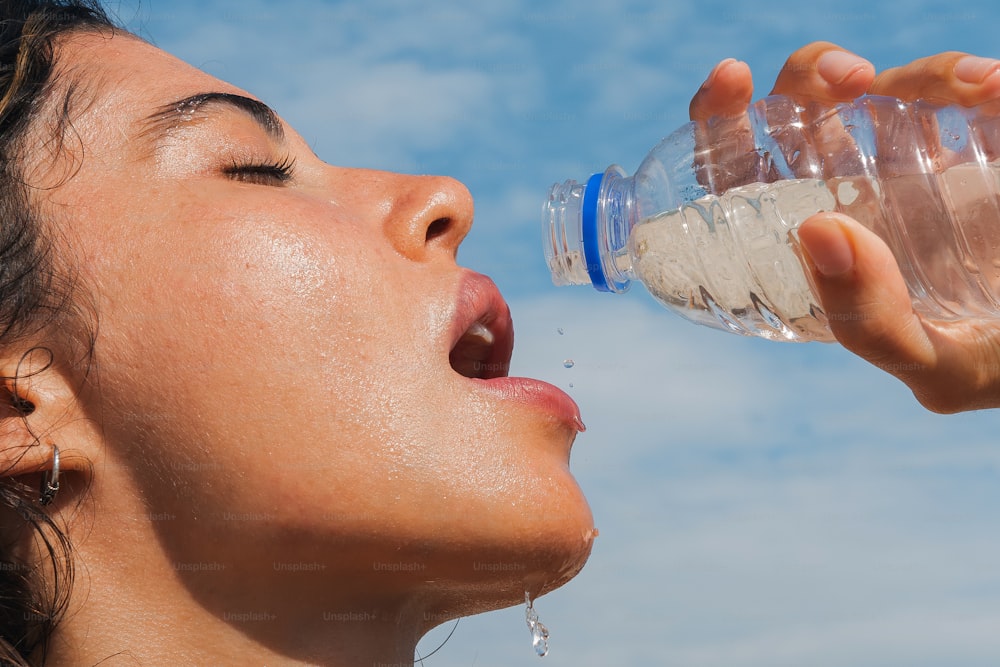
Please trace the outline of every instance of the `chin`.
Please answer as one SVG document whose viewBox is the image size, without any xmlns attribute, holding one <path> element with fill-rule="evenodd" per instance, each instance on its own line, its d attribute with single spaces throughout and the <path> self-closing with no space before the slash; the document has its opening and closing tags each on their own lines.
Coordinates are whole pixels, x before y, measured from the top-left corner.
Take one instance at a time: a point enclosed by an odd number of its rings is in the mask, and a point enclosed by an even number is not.
<svg viewBox="0 0 1000 667">
<path fill-rule="evenodd" d="M 536 569 L 526 569 L 521 571 L 481 570 L 480 576 L 470 581 L 454 582 L 436 582 L 448 590 L 429 591 L 425 599 L 429 601 L 424 612 L 425 632 L 442 623 L 454 619 L 525 604 L 526 594 L 533 600 L 566 584 L 582 569 L 591 552 L 593 540 L 581 538 L 577 547 L 572 553 L 563 552 L 560 559 L 553 554 L 546 554 L 547 562 Z M 495 561 L 484 561 L 484 565 L 496 568 Z"/>
<path fill-rule="evenodd" d="M 528 592 L 533 599 L 565 584 L 581 570 L 587 561 L 598 533 L 589 507 L 574 482 L 573 488 L 580 496 L 571 503 L 551 504 L 548 508 L 541 507 L 537 510 L 544 515 L 542 523 L 531 526 L 534 530 L 530 536 L 535 546 L 526 550 L 531 556 L 524 559 L 527 563 L 535 562 L 537 567 L 520 579 L 521 594 L 516 601 L 523 599 L 523 593 Z"/>
<path fill-rule="evenodd" d="M 589 558 L 597 534 L 590 509 L 574 481 L 553 499 L 551 494 L 545 507 L 535 501 L 528 507 L 521 507 L 517 517 L 499 513 L 481 522 L 481 527 L 494 537 L 485 543 L 472 544 L 452 552 L 445 567 L 449 575 L 432 583 L 440 595 L 427 613 L 436 625 L 449 619 L 524 604 L 526 592 L 533 599 L 564 585 L 579 573 Z"/>
</svg>

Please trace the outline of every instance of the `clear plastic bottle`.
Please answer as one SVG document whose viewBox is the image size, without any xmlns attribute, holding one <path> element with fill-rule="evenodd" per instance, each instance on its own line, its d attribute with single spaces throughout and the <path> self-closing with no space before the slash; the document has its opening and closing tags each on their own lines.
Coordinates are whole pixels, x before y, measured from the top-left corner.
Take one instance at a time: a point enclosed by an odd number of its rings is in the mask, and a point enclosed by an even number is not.
<svg viewBox="0 0 1000 667">
<path fill-rule="evenodd" d="M 885 240 L 897 259 L 917 310 L 933 319 L 1000 318 L 1000 133 L 996 108 L 944 106 L 924 102 L 906 103 L 889 97 L 865 96 L 848 104 L 803 106 L 786 97 L 772 96 L 757 102 L 741 117 L 686 124 L 654 147 L 631 178 L 615 164 L 581 184 L 571 180 L 553 186 L 544 208 L 543 232 L 546 259 L 556 285 L 589 284 L 602 291 L 624 292 L 633 280 L 641 281 L 659 302 L 692 321 L 737 333 L 788 341 L 832 340 L 826 317 L 810 287 L 796 250 L 795 231 L 806 218 L 819 211 L 840 211 L 858 220 Z"/>
</svg>

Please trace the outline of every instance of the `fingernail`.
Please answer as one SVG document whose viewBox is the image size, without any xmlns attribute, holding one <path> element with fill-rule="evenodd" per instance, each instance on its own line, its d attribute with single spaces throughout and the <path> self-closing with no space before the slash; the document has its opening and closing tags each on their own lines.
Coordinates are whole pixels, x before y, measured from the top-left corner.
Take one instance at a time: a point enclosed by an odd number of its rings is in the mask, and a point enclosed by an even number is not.
<svg viewBox="0 0 1000 667">
<path fill-rule="evenodd" d="M 811 219 L 799 229 L 799 240 L 811 263 L 825 277 L 835 277 L 843 275 L 853 267 L 855 259 L 852 245 L 844 229 L 836 220 L 829 217 L 816 217 Z"/>
<path fill-rule="evenodd" d="M 734 58 L 727 58 L 716 65 L 711 71 L 704 83 L 703 87 L 707 88 L 712 86 L 720 71 L 733 63 L 738 61 Z"/>
<path fill-rule="evenodd" d="M 992 74 L 1000 70 L 1000 61 L 994 59 L 975 56 L 965 56 L 958 61 L 953 70 L 956 77 L 963 82 L 971 84 L 977 84 L 981 83 Z"/>
<path fill-rule="evenodd" d="M 821 77 L 829 83 L 835 85 L 842 83 L 854 73 L 870 65 L 868 61 L 852 53 L 842 51 L 832 50 L 824 53 L 817 61 L 817 70 Z"/>
</svg>

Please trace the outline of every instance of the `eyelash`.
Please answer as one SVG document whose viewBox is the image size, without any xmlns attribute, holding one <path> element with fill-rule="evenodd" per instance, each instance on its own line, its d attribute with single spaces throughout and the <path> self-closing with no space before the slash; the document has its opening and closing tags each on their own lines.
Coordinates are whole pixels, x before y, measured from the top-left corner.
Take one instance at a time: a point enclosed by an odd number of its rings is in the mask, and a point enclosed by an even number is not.
<svg viewBox="0 0 1000 667">
<path fill-rule="evenodd" d="M 291 180 L 294 170 L 295 160 L 291 158 L 286 158 L 278 162 L 240 161 L 234 160 L 232 164 L 224 170 L 225 176 L 240 182 L 262 185 L 281 185 Z"/>
</svg>

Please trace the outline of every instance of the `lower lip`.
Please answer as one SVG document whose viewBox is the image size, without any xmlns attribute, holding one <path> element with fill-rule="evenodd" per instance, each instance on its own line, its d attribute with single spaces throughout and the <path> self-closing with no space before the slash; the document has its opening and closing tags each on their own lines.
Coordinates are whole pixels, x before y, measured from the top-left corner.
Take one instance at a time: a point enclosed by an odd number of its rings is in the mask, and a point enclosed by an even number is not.
<svg viewBox="0 0 1000 667">
<path fill-rule="evenodd" d="M 499 377 L 486 380 L 477 380 L 483 387 L 505 400 L 509 400 L 539 409 L 547 413 L 571 428 L 581 433 L 586 428 L 581 420 L 579 407 L 569 395 L 553 385 L 539 380 L 519 377 Z"/>
</svg>

